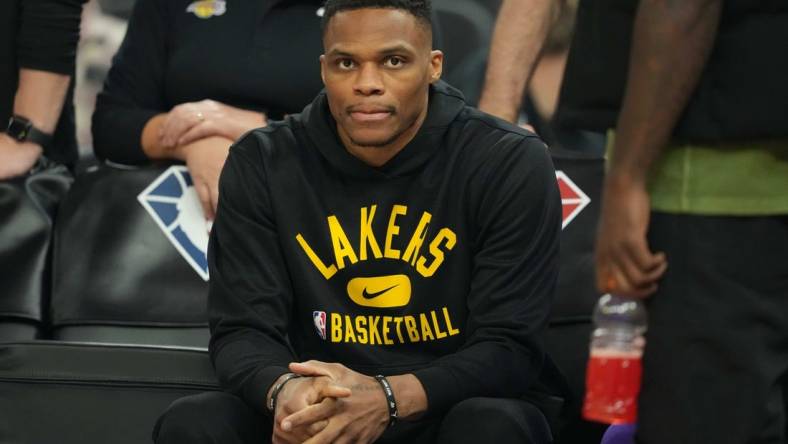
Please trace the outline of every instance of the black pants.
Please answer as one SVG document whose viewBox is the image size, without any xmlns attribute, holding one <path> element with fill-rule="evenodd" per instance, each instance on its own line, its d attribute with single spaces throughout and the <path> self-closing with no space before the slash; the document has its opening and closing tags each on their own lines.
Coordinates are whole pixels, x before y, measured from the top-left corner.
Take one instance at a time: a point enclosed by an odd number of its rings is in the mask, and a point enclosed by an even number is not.
<svg viewBox="0 0 788 444">
<path fill-rule="evenodd" d="M 440 420 L 411 422 L 401 421 L 387 430 L 377 442 L 419 444 L 436 443 L 475 443 L 494 442 L 498 444 L 548 444 L 552 442 L 549 426 L 543 414 L 533 405 L 525 401 L 507 399 L 473 398 L 457 404 Z M 176 443 L 205 444 L 257 444 L 270 443 L 272 432 L 272 423 L 270 418 L 258 414 L 237 397 L 223 392 L 209 392 L 176 400 L 159 419 L 153 432 L 154 442 L 158 444 Z"/>
<path fill-rule="evenodd" d="M 654 213 L 649 235 L 652 249 L 666 252 L 669 264 L 658 291 L 648 302 L 649 328 L 644 358 L 643 384 L 640 397 L 637 442 L 641 444 L 766 444 L 786 443 L 786 405 L 788 396 L 788 217 L 712 217 Z"/>
</svg>

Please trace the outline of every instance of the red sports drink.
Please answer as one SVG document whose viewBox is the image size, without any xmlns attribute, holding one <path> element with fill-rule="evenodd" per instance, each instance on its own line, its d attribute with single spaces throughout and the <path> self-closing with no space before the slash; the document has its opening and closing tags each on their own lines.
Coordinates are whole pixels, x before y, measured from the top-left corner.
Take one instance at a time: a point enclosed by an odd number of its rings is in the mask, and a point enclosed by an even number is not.
<svg viewBox="0 0 788 444">
<path fill-rule="evenodd" d="M 635 423 L 637 419 L 637 402 L 640 389 L 642 368 L 641 359 L 645 342 L 643 335 L 646 329 L 646 310 L 640 302 L 607 294 L 601 297 L 595 309 L 593 318 L 596 327 L 592 334 L 589 360 L 586 375 L 586 391 L 583 409 L 583 417 L 589 420 L 612 424 L 620 424 Z"/>
<path fill-rule="evenodd" d="M 592 350 L 587 369 L 585 402 L 583 408 L 583 417 L 589 420 L 613 424 L 620 424 L 635 423 L 637 418 L 637 398 L 639 393 L 641 381 L 641 355 L 639 351 L 624 352 L 616 350 L 597 349 Z"/>
</svg>

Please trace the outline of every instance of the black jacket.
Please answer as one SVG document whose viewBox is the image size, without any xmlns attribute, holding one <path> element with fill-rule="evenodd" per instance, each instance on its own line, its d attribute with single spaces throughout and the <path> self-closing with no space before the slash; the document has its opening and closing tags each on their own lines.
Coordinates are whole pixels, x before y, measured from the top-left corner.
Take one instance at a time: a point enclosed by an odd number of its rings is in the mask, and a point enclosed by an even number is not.
<svg viewBox="0 0 788 444">
<path fill-rule="evenodd" d="M 149 161 L 141 146 L 141 134 L 146 123 L 155 115 L 168 112 L 178 104 L 211 99 L 239 108 L 265 112 L 271 120 L 280 118 L 286 113 L 298 113 L 322 88 L 318 58 L 322 52 L 320 18 L 317 14 L 322 0 L 224 0 L 213 3 L 224 8 L 207 17 L 199 17 L 194 10 L 195 0 L 137 0 L 123 43 L 114 58 L 102 91 L 97 97 L 92 126 L 95 154 L 100 158 L 126 164 L 141 164 Z"/>
<path fill-rule="evenodd" d="M 547 321 L 557 276 L 561 206 L 553 168 L 547 149 L 537 136 L 468 107 L 458 91 L 443 83 L 431 88 L 428 117 L 416 136 L 400 153 L 380 168 L 371 167 L 350 154 L 340 142 L 323 93 L 304 112 L 250 133 L 234 144 L 221 177 L 219 206 L 209 245 L 210 282 L 209 313 L 212 332 L 210 351 L 221 384 L 262 411 L 267 389 L 292 361 L 313 359 L 341 363 L 366 375 L 414 373 L 427 391 L 430 413 L 440 413 L 457 402 L 473 396 L 520 397 L 549 371 L 540 338 Z"/>
<path fill-rule="evenodd" d="M 699 83 L 674 131 L 674 140 L 682 142 L 713 143 L 778 138 L 788 135 L 788 21 L 788 0 L 725 0 L 720 24 L 714 46 Z M 638 2 L 630 0 L 585 0 L 580 2 L 575 30 L 562 88 L 556 119 L 560 127 L 604 131 L 615 126 L 622 100 L 628 71 L 632 30 Z"/>
</svg>

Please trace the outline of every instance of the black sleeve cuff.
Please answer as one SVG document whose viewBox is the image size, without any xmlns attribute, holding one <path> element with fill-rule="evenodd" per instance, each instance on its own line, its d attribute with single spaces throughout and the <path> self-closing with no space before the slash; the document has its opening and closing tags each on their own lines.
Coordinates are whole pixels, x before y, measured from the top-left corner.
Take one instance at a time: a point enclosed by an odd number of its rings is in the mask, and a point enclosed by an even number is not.
<svg viewBox="0 0 788 444">
<path fill-rule="evenodd" d="M 21 19 L 17 44 L 17 54 L 20 67 L 45 71 L 66 75 L 73 75 L 77 48 L 80 36 L 80 26 L 82 7 L 85 0 L 62 0 L 58 1 L 32 1 L 22 2 Z"/>
<path fill-rule="evenodd" d="M 421 383 L 425 391 L 428 402 L 428 406 L 426 416 L 431 417 L 439 416 L 446 412 L 455 404 L 460 401 L 461 396 L 458 391 L 459 383 L 451 372 L 441 367 L 429 367 L 412 372 Z"/>
<path fill-rule="evenodd" d="M 94 152 L 97 158 L 127 165 L 147 164 L 150 160 L 144 152 L 141 143 L 141 138 L 143 130 L 148 121 L 163 111 L 128 108 L 124 109 L 119 106 L 99 107 L 94 113 L 92 124 L 94 143 Z"/>
</svg>

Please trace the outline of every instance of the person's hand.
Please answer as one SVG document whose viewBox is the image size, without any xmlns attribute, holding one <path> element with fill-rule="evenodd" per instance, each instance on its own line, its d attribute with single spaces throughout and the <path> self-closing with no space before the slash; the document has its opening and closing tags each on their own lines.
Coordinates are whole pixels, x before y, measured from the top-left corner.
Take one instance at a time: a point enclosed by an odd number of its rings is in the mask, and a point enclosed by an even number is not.
<svg viewBox="0 0 788 444">
<path fill-rule="evenodd" d="M 636 298 L 644 298 L 654 293 L 657 289 L 657 282 L 667 269 L 667 261 L 664 253 L 653 253 L 649 248 L 646 238 L 650 215 L 650 200 L 644 183 L 620 178 L 610 173 L 605 183 L 595 254 L 598 291 L 605 293 L 614 293 L 621 296 Z"/>
<path fill-rule="evenodd" d="M 221 171 L 227 158 L 232 141 L 222 137 L 207 137 L 178 148 L 182 157 L 185 161 L 203 209 L 206 220 L 213 221 L 218 203 L 218 184 Z"/>
<path fill-rule="evenodd" d="M 36 163 L 43 151 L 39 145 L 28 142 L 21 143 L 4 133 L 0 133 L 0 180 L 3 180 L 22 175 L 30 171 Z"/>
<path fill-rule="evenodd" d="M 324 376 L 296 378 L 289 381 L 278 394 L 274 416 L 274 425 L 272 439 L 272 444 L 279 444 L 302 443 L 324 429 L 328 423 L 327 419 L 296 425 L 290 425 L 286 431 L 282 428 L 281 423 L 284 418 L 314 405 L 322 405 L 324 409 L 333 412 L 337 405 L 337 399 L 350 396 L 350 390 L 333 384 L 330 378 Z"/>
<path fill-rule="evenodd" d="M 235 140 L 247 131 L 267 125 L 267 119 L 263 113 L 239 109 L 213 100 L 206 99 L 198 102 L 190 102 L 177 105 L 167 114 L 159 134 L 159 143 L 167 148 L 188 144 L 199 139 L 212 136 L 220 136 L 231 140 Z"/>
<path fill-rule="evenodd" d="M 352 394 L 348 397 L 311 405 L 282 419 L 280 424 L 284 431 L 310 424 L 322 424 L 322 421 L 328 421 L 326 426 L 304 443 L 308 444 L 331 443 L 371 443 L 381 436 L 389 423 L 389 415 L 387 403 L 382 387 L 375 378 L 355 372 L 340 364 L 322 362 L 313 360 L 302 363 L 290 363 L 290 370 L 295 373 L 307 376 L 328 376 L 334 384 L 349 388 Z"/>
</svg>

